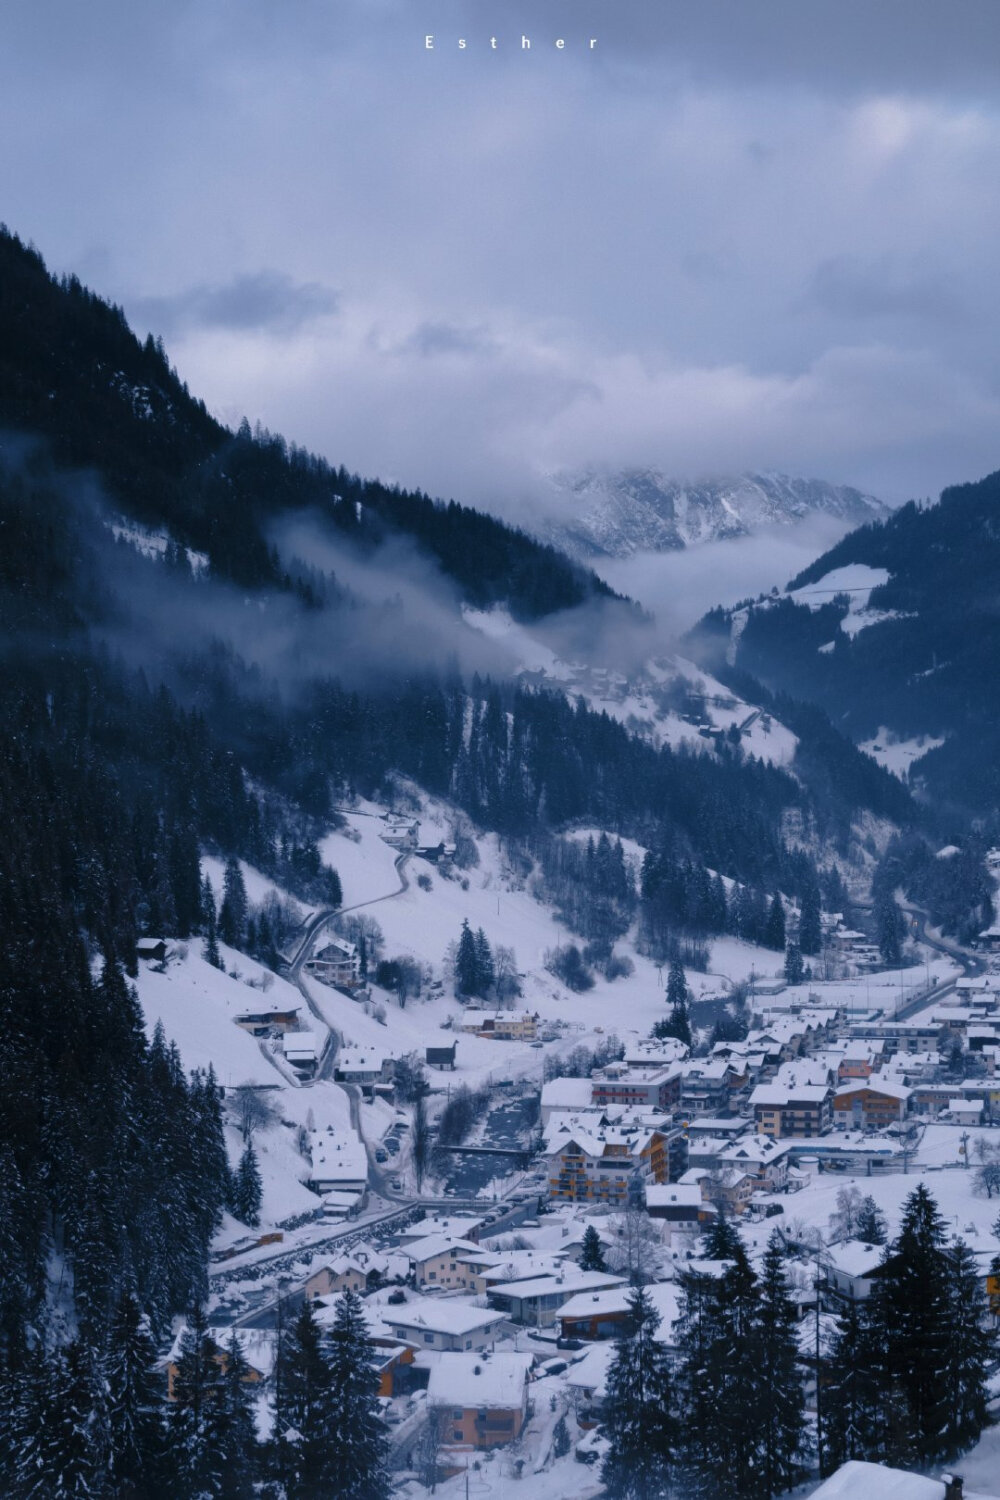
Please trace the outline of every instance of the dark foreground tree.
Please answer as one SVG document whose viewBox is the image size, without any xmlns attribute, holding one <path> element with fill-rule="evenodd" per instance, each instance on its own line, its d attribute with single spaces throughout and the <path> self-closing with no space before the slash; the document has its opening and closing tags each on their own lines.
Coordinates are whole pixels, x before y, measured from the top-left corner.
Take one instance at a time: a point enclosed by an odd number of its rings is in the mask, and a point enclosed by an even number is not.
<svg viewBox="0 0 1000 1500">
<path fill-rule="evenodd" d="M 655 1335 L 661 1321 L 646 1292 L 640 1288 L 631 1292 L 627 1317 L 608 1376 L 603 1428 L 610 1445 L 602 1466 L 602 1481 L 611 1500 L 662 1500 L 670 1491 L 677 1432 L 666 1351 Z"/>
</svg>

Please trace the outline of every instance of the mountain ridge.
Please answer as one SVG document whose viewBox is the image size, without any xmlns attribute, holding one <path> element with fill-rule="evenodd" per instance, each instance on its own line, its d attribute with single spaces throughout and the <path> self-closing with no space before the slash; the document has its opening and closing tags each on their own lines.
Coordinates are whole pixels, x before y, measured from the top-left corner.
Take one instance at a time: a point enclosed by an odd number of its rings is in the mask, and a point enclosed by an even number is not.
<svg viewBox="0 0 1000 1500">
<path fill-rule="evenodd" d="M 580 560 L 591 562 L 600 557 L 624 558 L 640 551 L 672 551 L 709 542 L 747 536 L 771 526 L 795 526 L 814 516 L 828 516 L 850 527 L 887 517 L 891 509 L 875 497 L 852 487 L 777 473 L 755 473 L 690 481 L 671 478 L 658 469 L 633 467 L 613 473 L 591 469 L 575 475 L 567 473 L 550 476 L 552 496 L 572 500 L 578 508 L 572 519 L 548 521 L 538 534 Z"/>
</svg>

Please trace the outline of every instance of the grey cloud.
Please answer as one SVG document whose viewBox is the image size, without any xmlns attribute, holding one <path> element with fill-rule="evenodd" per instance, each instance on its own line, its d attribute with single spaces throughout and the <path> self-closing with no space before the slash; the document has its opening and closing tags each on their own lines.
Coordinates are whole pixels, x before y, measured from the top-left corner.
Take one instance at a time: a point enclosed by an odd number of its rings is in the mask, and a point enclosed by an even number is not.
<svg viewBox="0 0 1000 1500">
<path fill-rule="evenodd" d="M 290 276 L 274 269 L 236 275 L 230 282 L 218 285 L 196 285 L 174 295 L 131 299 L 128 308 L 133 317 L 155 331 L 167 335 L 192 327 L 223 329 L 236 332 L 265 332 L 288 336 L 337 311 L 340 299 L 333 290 L 316 282 L 297 282 Z"/>
<path fill-rule="evenodd" d="M 425 322 L 418 327 L 402 346 L 403 352 L 413 352 L 424 358 L 453 355 L 476 357 L 493 355 L 498 351 L 499 345 L 484 327 L 460 327 L 444 322 Z"/>
<path fill-rule="evenodd" d="M 962 315 L 960 301 L 950 281 L 941 273 L 911 271 L 887 256 L 867 262 L 853 255 L 845 254 L 824 261 L 816 268 L 803 299 L 803 306 L 814 305 L 835 318 L 868 320 L 879 318 L 951 319 Z"/>
</svg>

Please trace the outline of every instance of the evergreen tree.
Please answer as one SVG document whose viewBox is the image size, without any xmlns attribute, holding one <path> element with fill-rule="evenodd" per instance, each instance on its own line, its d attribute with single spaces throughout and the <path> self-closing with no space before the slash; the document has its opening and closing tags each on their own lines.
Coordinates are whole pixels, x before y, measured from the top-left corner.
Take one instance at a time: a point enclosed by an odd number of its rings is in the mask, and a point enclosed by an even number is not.
<svg viewBox="0 0 1000 1500">
<path fill-rule="evenodd" d="M 956 1240 L 950 1248 L 951 1272 L 949 1283 L 949 1336 L 946 1348 L 944 1375 L 946 1422 L 941 1438 L 943 1456 L 953 1458 L 976 1443 L 988 1422 L 987 1403 L 987 1371 L 993 1352 L 993 1341 L 987 1331 L 987 1307 L 981 1277 L 974 1254 L 962 1240 Z"/>
<path fill-rule="evenodd" d="M 739 1233 L 729 1218 L 720 1213 L 710 1225 L 704 1239 L 704 1255 L 707 1260 L 736 1260 L 745 1256 L 745 1250 Z"/>
<path fill-rule="evenodd" d="M 805 969 L 801 951 L 795 943 L 788 943 L 785 951 L 784 974 L 787 983 L 791 985 L 797 985 L 803 982 L 805 974 Z"/>
<path fill-rule="evenodd" d="M 204 1310 L 199 1303 L 192 1311 L 180 1342 L 173 1381 L 173 1399 L 168 1408 L 168 1457 L 178 1495 L 218 1497 L 221 1493 L 222 1465 L 214 1443 L 213 1411 L 219 1401 L 222 1372 L 217 1349 L 208 1334 Z"/>
<path fill-rule="evenodd" d="M 109 1486 L 117 1500 L 149 1500 L 168 1493 L 164 1468 L 164 1434 L 161 1390 L 162 1380 L 156 1368 L 157 1351 L 147 1323 L 132 1292 L 122 1294 L 112 1323 L 106 1369 L 109 1443 Z"/>
<path fill-rule="evenodd" d="M 324 1479 L 340 1500 L 388 1500 L 391 1486 L 387 1463 L 388 1442 L 378 1403 L 378 1378 L 371 1360 L 371 1346 L 361 1300 L 354 1291 L 345 1291 L 339 1299 L 327 1346 L 330 1376 L 325 1398 L 325 1415 L 329 1437 L 324 1466 Z"/>
<path fill-rule="evenodd" d="M 324 1500 L 329 1407 L 328 1394 L 330 1370 L 313 1304 L 307 1297 L 296 1320 L 284 1330 L 279 1346 L 275 1400 L 275 1427 L 279 1461 L 279 1480 L 284 1480 L 290 1500 Z"/>
<path fill-rule="evenodd" d="M 222 941 L 233 947 L 241 948 L 244 942 L 248 912 L 248 899 L 244 880 L 239 862 L 234 856 L 230 856 L 225 865 L 223 900 L 219 911 L 218 928 Z"/>
<path fill-rule="evenodd" d="M 887 1254 L 871 1295 L 873 1323 L 885 1350 L 890 1398 L 898 1398 L 903 1425 L 894 1420 L 891 1457 L 896 1463 L 913 1458 L 928 1463 L 945 1452 L 943 1437 L 949 1422 L 948 1403 L 947 1352 L 950 1339 L 952 1261 L 945 1244 L 944 1222 L 933 1198 L 921 1182 L 904 1203 L 900 1232 Z"/>
<path fill-rule="evenodd" d="M 795 1331 L 797 1320 L 796 1308 L 789 1295 L 783 1260 L 783 1241 L 776 1230 L 770 1237 L 764 1258 L 760 1282 L 757 1327 L 761 1382 L 758 1424 L 761 1443 L 761 1471 L 762 1493 L 769 1496 L 791 1489 L 801 1476 L 806 1427 L 803 1389 L 798 1366 L 798 1345 Z"/>
<path fill-rule="evenodd" d="M 764 946 L 779 952 L 784 950 L 786 942 L 786 932 L 785 913 L 780 894 L 776 892 L 768 909 L 766 919 L 760 941 Z"/>
<path fill-rule="evenodd" d="M 688 991 L 684 968 L 679 958 L 674 958 L 670 964 L 668 975 L 666 994 L 666 1003 L 673 1010 L 687 1005 Z"/>
<path fill-rule="evenodd" d="M 818 883 L 814 876 L 808 880 L 802 893 L 800 908 L 799 945 L 802 955 L 813 956 L 819 954 L 822 946 L 822 932 L 820 894 Z"/>
<path fill-rule="evenodd" d="M 455 987 L 457 995 L 470 998 L 478 993 L 478 984 L 479 968 L 476 950 L 476 942 L 467 919 L 463 919 L 455 963 Z"/>
<path fill-rule="evenodd" d="M 581 1270 L 588 1271 L 605 1271 L 606 1267 L 603 1248 L 600 1237 L 595 1226 L 590 1223 L 584 1233 L 580 1263 Z"/>
<path fill-rule="evenodd" d="M 210 880 L 206 874 L 202 887 L 202 920 L 205 934 L 204 957 L 209 964 L 219 969 L 224 968 L 219 949 L 215 899 Z"/>
<path fill-rule="evenodd" d="M 821 1469 L 826 1475 L 850 1460 L 882 1461 L 888 1451 L 888 1436 L 885 1426 L 884 1384 L 887 1380 L 884 1352 L 866 1302 L 845 1302 L 839 1318 L 828 1360 L 821 1367 L 822 1436 Z"/>
<path fill-rule="evenodd" d="M 244 1148 L 233 1180 L 232 1209 L 234 1216 L 253 1229 L 259 1225 L 263 1191 L 261 1178 L 256 1154 L 252 1140 L 248 1140 Z"/>
<path fill-rule="evenodd" d="M 889 1229 L 885 1217 L 870 1194 L 866 1195 L 858 1207 L 854 1231 L 854 1237 L 872 1246 L 886 1244 Z"/>
<path fill-rule="evenodd" d="M 234 1329 L 225 1347 L 222 1376 L 218 1386 L 217 1398 L 208 1408 L 208 1440 L 220 1478 L 217 1494 L 220 1500 L 253 1500 L 258 1451 L 258 1445 L 247 1378 L 248 1368 Z"/>
<path fill-rule="evenodd" d="M 874 895 L 874 918 L 876 926 L 876 939 L 883 962 L 889 966 L 897 966 L 901 963 L 904 926 L 903 919 L 892 890 L 886 884 L 881 884 Z"/>
<path fill-rule="evenodd" d="M 492 952 L 484 930 L 480 926 L 475 935 L 476 990 L 473 992 L 482 997 L 486 996 L 494 983 L 495 975 L 495 970 Z"/>
<path fill-rule="evenodd" d="M 102 1399 L 89 1351 L 78 1339 L 53 1355 L 49 1361 L 36 1363 L 33 1378 L 26 1392 L 26 1405 L 21 1424 L 22 1441 L 16 1469 L 17 1500 L 99 1500 L 103 1490 L 107 1450 L 107 1437 Z"/>
<path fill-rule="evenodd" d="M 630 1295 L 628 1313 L 607 1378 L 603 1426 L 610 1445 L 602 1466 L 602 1481 L 611 1500 L 661 1500 L 670 1487 L 677 1431 L 666 1351 L 655 1336 L 661 1320 L 644 1289 L 636 1288 Z"/>
</svg>

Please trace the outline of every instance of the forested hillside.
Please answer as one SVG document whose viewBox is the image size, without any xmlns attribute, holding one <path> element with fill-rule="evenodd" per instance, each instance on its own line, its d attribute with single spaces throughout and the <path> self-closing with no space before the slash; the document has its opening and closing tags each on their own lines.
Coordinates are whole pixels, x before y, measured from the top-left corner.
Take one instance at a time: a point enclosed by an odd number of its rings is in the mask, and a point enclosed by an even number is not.
<svg viewBox="0 0 1000 1500">
<path fill-rule="evenodd" d="M 883 522 L 865 526 L 847 536 L 789 584 L 798 597 L 767 598 L 752 605 L 732 652 L 729 614 L 715 610 L 695 632 L 702 659 L 717 666 L 728 650 L 738 666 L 771 688 L 817 703 L 858 742 L 869 739 L 883 726 L 903 739 L 924 735 L 946 740 L 920 759 L 916 774 L 938 806 L 954 806 L 996 823 L 1000 806 L 1000 712 L 992 686 L 1000 666 L 1000 476 L 998 472 L 978 482 L 945 490 L 936 506 L 909 504 Z M 851 565 L 885 570 L 890 577 L 871 588 L 861 629 L 846 629 L 851 597 L 822 589 L 828 576 Z"/>
</svg>

